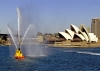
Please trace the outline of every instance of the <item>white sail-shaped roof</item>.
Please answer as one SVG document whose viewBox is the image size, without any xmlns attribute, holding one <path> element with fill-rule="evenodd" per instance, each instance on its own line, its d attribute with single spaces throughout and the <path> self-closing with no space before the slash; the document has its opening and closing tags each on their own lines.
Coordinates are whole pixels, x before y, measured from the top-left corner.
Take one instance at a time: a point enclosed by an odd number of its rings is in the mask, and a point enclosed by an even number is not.
<svg viewBox="0 0 100 71">
<path fill-rule="evenodd" d="M 57 32 L 60 34 L 67 40 L 69 39 L 72 40 L 72 38 L 68 33 L 62 32 Z"/>
<path fill-rule="evenodd" d="M 74 33 L 74 32 L 68 29 L 65 29 L 66 34 L 67 32 L 73 39 Z"/>
<path fill-rule="evenodd" d="M 71 31 L 72 29 L 73 28 L 75 33 L 78 33 L 80 29 L 74 25 L 71 24 L 70 27 L 71 25 Z"/>
<path fill-rule="evenodd" d="M 98 41 L 98 37 L 97 39 L 96 35 L 93 34 L 95 33 L 89 33 L 91 43 L 92 41 L 97 42 Z"/>
<path fill-rule="evenodd" d="M 86 26 L 82 26 L 82 28 L 80 29 L 83 33 L 84 35 L 83 36 L 85 37 L 86 41 L 93 42 L 91 41 L 96 42 L 98 41 L 98 39 L 95 34 L 94 36 L 94 33 L 89 33 L 85 27 Z"/>
<path fill-rule="evenodd" d="M 82 26 L 81 29 L 80 29 L 74 25 L 72 24 L 70 25 L 71 29 L 71 30 L 69 29 L 65 29 L 65 32 L 59 32 L 59 34 L 63 36 L 66 40 L 70 40 L 68 39 L 72 40 L 77 37 L 74 37 L 75 35 L 79 37 L 80 39 L 84 41 L 85 40 L 91 42 L 93 41 L 96 42 L 98 41 L 98 37 L 97 39 L 96 35 L 92 34 L 94 33 L 89 33 L 85 27 L 86 26 Z"/>
<path fill-rule="evenodd" d="M 74 25 L 71 24 L 71 26 L 74 30 L 76 33 L 80 33 L 85 39 L 87 42 L 88 40 L 87 34 L 83 33 L 79 28 Z M 85 28 L 85 30 L 86 30 L 86 29 Z"/>
<path fill-rule="evenodd" d="M 82 32 L 84 37 L 86 40 L 87 42 L 89 39 L 86 33 L 84 32 Z"/>
<path fill-rule="evenodd" d="M 77 35 L 81 40 L 85 40 L 85 38 L 81 35 L 83 34 L 74 34 Z"/>
<path fill-rule="evenodd" d="M 90 40 L 90 36 L 88 31 L 87 30 L 83 25 L 80 30 L 85 33 L 84 35 L 87 41 L 92 42 Z M 88 36 L 88 40 L 87 38 Z M 86 35 L 87 35 L 87 36 L 86 37 Z"/>
<path fill-rule="evenodd" d="M 96 42 L 98 42 L 98 38 L 96 36 Z"/>
</svg>

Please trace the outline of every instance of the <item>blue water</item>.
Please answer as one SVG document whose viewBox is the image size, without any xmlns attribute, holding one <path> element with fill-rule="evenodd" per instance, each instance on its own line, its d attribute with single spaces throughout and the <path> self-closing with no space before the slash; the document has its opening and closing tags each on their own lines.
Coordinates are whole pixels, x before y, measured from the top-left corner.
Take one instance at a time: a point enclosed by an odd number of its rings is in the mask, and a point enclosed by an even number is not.
<svg viewBox="0 0 100 71">
<path fill-rule="evenodd" d="M 51 47 L 45 48 L 49 50 L 50 50 L 52 54 L 46 56 L 32 57 L 28 57 L 27 55 L 26 59 L 22 60 L 17 60 L 12 56 L 10 56 L 10 54 L 9 47 L 7 46 L 0 46 L 0 71 L 100 71 L 100 48 L 55 48 Z"/>
</svg>

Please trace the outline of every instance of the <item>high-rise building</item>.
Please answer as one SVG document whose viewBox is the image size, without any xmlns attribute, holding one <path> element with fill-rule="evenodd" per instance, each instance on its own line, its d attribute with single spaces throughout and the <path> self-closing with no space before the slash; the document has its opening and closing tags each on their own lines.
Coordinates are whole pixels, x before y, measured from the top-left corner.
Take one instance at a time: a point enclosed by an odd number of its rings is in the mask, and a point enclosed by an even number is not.
<svg viewBox="0 0 100 71">
<path fill-rule="evenodd" d="M 100 37 L 100 18 L 94 18 L 93 20 L 92 18 L 91 29 L 92 34 L 93 33 L 98 37 Z"/>
</svg>

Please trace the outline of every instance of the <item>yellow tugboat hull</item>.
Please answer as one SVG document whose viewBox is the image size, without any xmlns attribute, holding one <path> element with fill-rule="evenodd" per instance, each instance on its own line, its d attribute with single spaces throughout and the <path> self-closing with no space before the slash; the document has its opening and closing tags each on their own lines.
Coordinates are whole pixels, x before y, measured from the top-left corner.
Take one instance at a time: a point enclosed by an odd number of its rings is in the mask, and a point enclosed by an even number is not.
<svg viewBox="0 0 100 71">
<path fill-rule="evenodd" d="M 22 53 L 21 50 L 17 49 L 14 57 L 17 59 L 25 59 L 25 57 Z"/>
<path fill-rule="evenodd" d="M 16 59 L 25 59 L 25 57 L 23 56 L 19 57 L 21 56 L 15 56 Z"/>
</svg>

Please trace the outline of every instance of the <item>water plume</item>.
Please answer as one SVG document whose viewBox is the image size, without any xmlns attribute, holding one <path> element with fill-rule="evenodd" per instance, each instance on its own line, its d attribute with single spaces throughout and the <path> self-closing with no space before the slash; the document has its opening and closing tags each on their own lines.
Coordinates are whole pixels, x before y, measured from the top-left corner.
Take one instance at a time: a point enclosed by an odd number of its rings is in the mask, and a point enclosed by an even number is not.
<svg viewBox="0 0 100 71">
<path fill-rule="evenodd" d="M 45 47 L 42 47 L 35 42 L 37 42 L 36 39 L 37 41 L 36 34 L 37 34 L 35 26 L 32 24 L 30 24 L 27 28 L 23 26 L 27 25 L 24 23 L 27 21 L 24 21 L 23 17 L 22 17 L 20 9 L 17 7 L 18 22 L 18 26 L 17 33 L 13 32 L 15 33 L 11 32 L 10 26 L 9 28 L 7 25 L 7 29 L 10 35 L 13 42 L 14 42 L 14 45 L 11 45 L 13 47 L 10 47 L 11 56 L 12 55 L 14 55 L 15 51 L 17 49 L 20 48 L 25 56 L 44 56 L 44 54 L 48 54 L 47 53 L 44 48 Z M 15 44 L 16 49 L 15 50 L 14 46 Z M 15 38 L 17 39 L 14 39 Z"/>
</svg>

